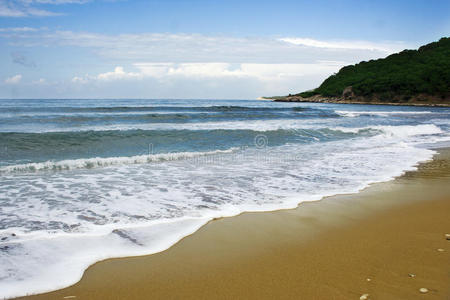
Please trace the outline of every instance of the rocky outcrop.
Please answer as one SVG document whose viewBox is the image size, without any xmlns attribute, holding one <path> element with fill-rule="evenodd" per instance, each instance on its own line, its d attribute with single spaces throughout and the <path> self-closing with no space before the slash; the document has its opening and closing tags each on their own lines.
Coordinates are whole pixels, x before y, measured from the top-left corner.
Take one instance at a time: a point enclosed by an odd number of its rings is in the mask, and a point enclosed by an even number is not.
<svg viewBox="0 0 450 300">
<path fill-rule="evenodd" d="M 350 100 L 354 98 L 355 96 L 355 95 L 351 86 L 344 88 L 342 95 L 342 98 L 346 100 Z"/>
<path fill-rule="evenodd" d="M 355 94 L 351 86 L 344 89 L 341 97 L 327 97 L 320 95 L 315 95 L 307 98 L 297 95 L 293 95 L 282 97 L 273 97 L 273 101 L 280 102 L 301 102 L 324 103 L 360 104 L 394 105 L 429 106 L 435 106 L 450 107 L 450 96 L 443 97 L 434 95 L 420 94 L 412 96 L 406 95 L 396 95 L 391 97 L 384 95 L 377 94 L 370 96 L 359 96 Z"/>
</svg>

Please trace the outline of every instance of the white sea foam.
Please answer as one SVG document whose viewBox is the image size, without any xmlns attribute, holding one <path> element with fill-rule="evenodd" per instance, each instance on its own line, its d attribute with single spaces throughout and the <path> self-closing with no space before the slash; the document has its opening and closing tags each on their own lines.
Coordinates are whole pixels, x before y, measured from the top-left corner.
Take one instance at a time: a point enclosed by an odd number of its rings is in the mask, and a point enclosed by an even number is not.
<svg viewBox="0 0 450 300">
<path fill-rule="evenodd" d="M 53 161 L 49 161 L 38 163 L 32 163 L 13 165 L 0 167 L 0 173 L 9 172 L 47 171 L 48 170 L 53 171 L 79 169 L 87 169 L 124 164 L 143 164 L 147 163 L 177 160 L 217 154 L 222 154 L 231 153 L 238 150 L 240 148 L 231 148 L 224 150 L 218 150 L 202 152 L 185 152 L 167 153 L 142 155 L 127 157 L 113 157 L 103 158 L 99 157 L 83 159 Z"/>
<path fill-rule="evenodd" d="M 2 243 L 1 247 L 9 247 L 9 254 L 14 257 L 10 260 L 0 257 L 2 276 L 8 276 L 0 280 L 0 297 L 8 298 L 26 295 L 31 292 L 38 293 L 65 287 L 78 281 L 87 267 L 98 261 L 113 257 L 145 255 L 151 253 L 155 253 L 165 250 L 184 237 L 193 233 L 206 223 L 210 218 L 187 218 L 165 222 L 161 222 L 140 227 L 110 230 L 108 234 L 93 234 L 77 235 L 61 234 L 54 237 L 50 234 L 43 235 L 39 238 L 35 238 L 22 241 L 14 241 Z M 26 257 L 20 261 L 20 268 L 21 274 L 10 274 L 17 266 L 14 260 L 17 256 Z M 39 275 L 35 274 L 33 270 L 39 270 Z M 139 242 L 135 242 L 138 238 Z"/>
<path fill-rule="evenodd" d="M 400 126 L 382 125 L 376 125 L 364 127 L 336 127 L 332 129 L 338 130 L 343 132 L 356 133 L 366 130 L 377 130 L 383 132 L 384 134 L 399 137 L 405 137 L 423 135 L 428 135 L 439 134 L 443 131 L 437 126 L 433 124 L 424 124 L 422 125 L 404 125 Z"/>
<path fill-rule="evenodd" d="M 427 111 L 352 111 L 336 110 L 335 113 L 345 117 L 357 117 L 365 115 L 368 116 L 376 116 L 387 117 L 395 115 L 418 115 L 429 114 L 433 112 Z"/>
<path fill-rule="evenodd" d="M 339 120 L 331 120 L 333 121 L 316 119 L 312 120 L 306 119 L 284 119 L 280 120 L 256 120 L 251 122 L 247 121 L 235 121 L 213 122 L 185 123 L 162 123 L 140 124 L 103 125 L 101 126 L 88 126 L 72 128 L 57 128 L 53 129 L 49 128 L 44 130 L 34 131 L 30 128 L 28 132 L 71 132 L 94 131 L 98 131 L 119 130 L 123 131 L 132 130 L 250 130 L 258 132 L 274 131 L 279 130 L 313 129 L 321 129 L 331 127 L 332 129 L 332 124 L 339 124 Z M 373 124 L 372 128 L 376 128 L 378 126 Z M 362 128 L 356 128 L 352 131 L 358 130 Z M 346 131 L 351 132 L 352 128 Z"/>
<path fill-rule="evenodd" d="M 2 128 L 1 132 L 16 132 L 18 131 L 32 133 L 57 132 L 74 132 L 97 131 L 103 131 L 118 130 L 122 131 L 133 130 L 252 130 L 261 132 L 268 131 L 272 131 L 282 129 L 300 129 L 309 127 L 314 124 L 318 123 L 317 120 L 303 119 L 284 119 L 280 120 L 265 120 L 239 121 L 207 122 L 189 123 L 169 123 L 125 124 L 117 124 L 94 126 L 96 125 L 86 125 L 74 127 L 47 127 L 31 128 L 29 127 L 25 128 L 14 126 Z M 324 123 L 320 120 L 319 124 Z"/>
</svg>

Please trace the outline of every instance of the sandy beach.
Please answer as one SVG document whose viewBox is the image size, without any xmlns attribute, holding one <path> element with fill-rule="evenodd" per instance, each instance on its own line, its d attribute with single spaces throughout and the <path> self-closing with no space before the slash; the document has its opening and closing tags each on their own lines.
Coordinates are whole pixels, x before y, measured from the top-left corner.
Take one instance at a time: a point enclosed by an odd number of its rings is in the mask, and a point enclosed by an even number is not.
<svg viewBox="0 0 450 300">
<path fill-rule="evenodd" d="M 390 182 L 375 184 L 357 194 L 333 196 L 316 202 L 303 203 L 296 209 L 262 213 L 246 213 L 236 217 L 214 220 L 194 234 L 185 238 L 168 250 L 154 255 L 106 260 L 95 264 L 86 271 L 81 281 L 71 287 L 49 293 L 28 297 L 24 299 L 251 299 L 365 299 L 360 297 L 367 293 L 366 299 L 450 299 L 450 242 L 445 236 L 450 230 L 450 149 L 441 149 L 433 161 L 422 164 L 417 172 L 410 172 Z"/>
</svg>

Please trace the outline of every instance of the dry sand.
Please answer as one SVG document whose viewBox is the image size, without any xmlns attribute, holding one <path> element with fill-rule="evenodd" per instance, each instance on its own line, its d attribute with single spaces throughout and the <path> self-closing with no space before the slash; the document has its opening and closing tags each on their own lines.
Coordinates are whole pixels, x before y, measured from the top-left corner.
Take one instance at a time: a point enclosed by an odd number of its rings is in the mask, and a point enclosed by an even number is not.
<svg viewBox="0 0 450 300">
<path fill-rule="evenodd" d="M 142 257 L 112 259 L 97 263 L 88 269 L 80 282 L 71 287 L 50 293 L 30 297 L 26 299 L 62 299 L 69 296 L 76 296 L 67 299 L 306 299 L 359 299 L 364 294 L 369 294 L 368 299 L 450 299 L 450 241 L 445 238 L 445 233 L 450 233 L 450 150 L 440 149 L 441 154 L 431 162 L 421 165 L 418 172 L 410 172 L 391 182 L 375 184 L 358 194 L 329 197 L 321 201 L 301 204 L 297 209 L 263 213 L 246 213 L 236 217 L 222 219 L 211 222 L 194 234 L 184 239 L 168 250 L 161 253 Z M 428 293 L 422 294 L 420 288 L 428 288 Z"/>
</svg>

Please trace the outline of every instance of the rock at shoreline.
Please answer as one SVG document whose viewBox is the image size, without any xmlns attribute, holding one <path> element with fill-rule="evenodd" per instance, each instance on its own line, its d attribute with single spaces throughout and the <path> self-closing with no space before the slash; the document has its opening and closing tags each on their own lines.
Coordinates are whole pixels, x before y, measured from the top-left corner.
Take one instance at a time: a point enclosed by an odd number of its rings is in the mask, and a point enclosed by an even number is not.
<svg viewBox="0 0 450 300">
<path fill-rule="evenodd" d="M 321 103 L 357 104 L 387 105 L 402 106 L 408 105 L 413 106 L 427 106 L 450 107 L 450 96 L 443 98 L 437 96 L 422 94 L 410 97 L 406 100 L 406 96 L 402 95 L 397 95 L 391 98 L 385 98 L 379 95 L 363 96 L 356 96 L 350 86 L 344 90 L 342 97 L 326 97 L 319 94 L 306 98 L 298 95 L 294 95 L 282 97 L 273 97 L 273 101 L 278 102 L 298 102 Z"/>
</svg>

